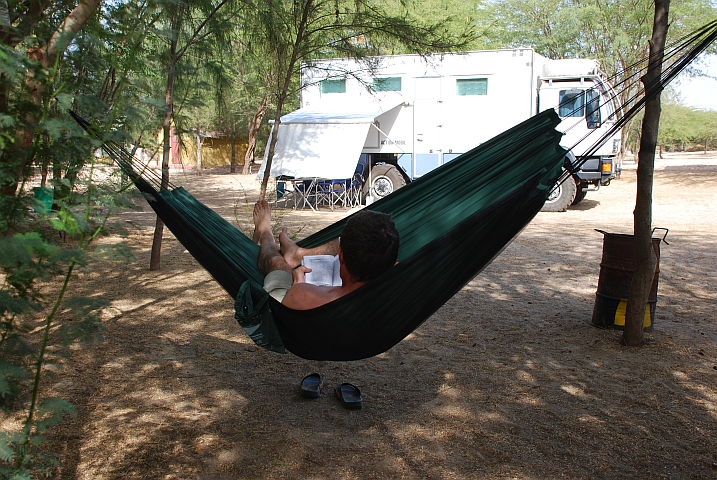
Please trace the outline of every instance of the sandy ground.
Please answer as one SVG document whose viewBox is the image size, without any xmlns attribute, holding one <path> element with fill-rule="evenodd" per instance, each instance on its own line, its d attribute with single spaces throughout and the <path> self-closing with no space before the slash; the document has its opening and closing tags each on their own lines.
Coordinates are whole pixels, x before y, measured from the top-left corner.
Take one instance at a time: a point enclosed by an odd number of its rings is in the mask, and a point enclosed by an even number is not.
<svg viewBox="0 0 717 480">
<path fill-rule="evenodd" d="M 165 233 L 162 271 L 147 271 L 154 218 L 149 209 L 121 214 L 115 221 L 127 227 L 137 260 L 117 266 L 98 266 L 79 275 L 72 283 L 73 293 L 101 297 L 112 303 L 104 314 L 104 339 L 91 345 L 77 346 L 62 368 L 47 379 L 45 393 L 61 396 L 75 404 L 79 412 L 52 431 L 52 448 L 63 453 L 58 478 L 75 479 L 386 479 L 466 479 L 641 478 L 700 479 L 717 478 L 717 270 L 717 155 L 690 154 L 657 161 L 653 226 L 669 228 L 668 245 L 663 243 L 656 322 L 647 347 L 636 349 L 620 346 L 620 332 L 596 329 L 590 323 L 599 273 L 603 236 L 594 229 L 631 234 L 636 185 L 634 164 L 626 163 L 622 178 L 597 191 L 566 213 L 541 213 L 488 268 L 403 342 L 383 355 L 357 362 L 314 362 L 257 348 L 233 320 L 232 301 L 169 234 Z M 246 224 L 258 186 L 253 178 L 215 171 L 202 175 L 176 175 L 173 179 L 227 218 Z M 347 214 L 287 210 L 276 212 L 280 221 L 301 238 Z M 333 384 L 346 381 L 361 387 L 364 410 L 347 412 L 332 395 Z M 322 373 L 326 387 L 318 400 L 304 400 L 299 395 L 300 380 L 312 371 Z"/>
</svg>

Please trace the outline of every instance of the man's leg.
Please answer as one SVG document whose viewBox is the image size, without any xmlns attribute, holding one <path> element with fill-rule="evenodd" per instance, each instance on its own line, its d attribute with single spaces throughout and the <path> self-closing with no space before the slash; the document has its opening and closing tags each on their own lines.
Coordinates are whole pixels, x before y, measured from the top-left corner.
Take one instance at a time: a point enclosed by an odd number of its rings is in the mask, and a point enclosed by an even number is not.
<svg viewBox="0 0 717 480">
<path fill-rule="evenodd" d="M 283 258 L 278 249 L 271 228 L 271 213 L 267 201 L 260 201 L 255 204 L 253 215 L 255 226 L 254 236 L 257 240 L 260 246 L 260 251 L 257 263 L 259 268 L 265 276 L 264 281 L 263 289 L 276 300 L 282 302 L 285 295 L 291 287 L 293 282 L 292 269 Z"/>
<path fill-rule="evenodd" d="M 293 268 L 299 266 L 305 255 L 334 255 L 338 254 L 339 243 L 339 239 L 334 239 L 326 243 L 316 247 L 310 248 L 304 248 L 300 247 L 289 238 L 287 229 L 284 227 L 279 236 L 280 250 L 287 265 Z"/>
<path fill-rule="evenodd" d="M 264 275 L 277 270 L 287 271 L 291 274 L 292 268 L 284 259 L 279 250 L 273 235 L 271 227 L 271 212 L 268 203 L 264 200 L 260 200 L 255 205 L 253 215 L 255 227 L 254 238 L 257 238 L 260 247 L 260 251 L 257 265 Z"/>
</svg>

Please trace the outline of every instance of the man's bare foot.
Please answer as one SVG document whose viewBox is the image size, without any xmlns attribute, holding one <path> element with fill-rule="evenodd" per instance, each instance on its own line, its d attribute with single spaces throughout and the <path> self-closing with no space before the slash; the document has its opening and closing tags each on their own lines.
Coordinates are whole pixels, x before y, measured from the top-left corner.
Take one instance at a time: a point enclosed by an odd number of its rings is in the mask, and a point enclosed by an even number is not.
<svg viewBox="0 0 717 480">
<path fill-rule="evenodd" d="M 254 232 L 252 238 L 255 243 L 258 243 L 265 234 L 272 235 L 271 224 L 271 212 L 268 203 L 264 200 L 260 200 L 255 204 L 253 212 L 253 218 L 255 226 Z"/>
<path fill-rule="evenodd" d="M 295 268 L 300 265 L 304 255 L 301 248 L 289 238 L 287 227 L 284 227 L 279 235 L 280 250 L 285 260 L 290 267 Z"/>
</svg>

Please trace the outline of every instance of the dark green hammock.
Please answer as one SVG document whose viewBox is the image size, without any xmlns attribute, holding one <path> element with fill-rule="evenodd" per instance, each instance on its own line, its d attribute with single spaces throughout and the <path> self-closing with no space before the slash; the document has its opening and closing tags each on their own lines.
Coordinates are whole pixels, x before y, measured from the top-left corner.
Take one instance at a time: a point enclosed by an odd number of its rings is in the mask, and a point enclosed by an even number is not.
<svg viewBox="0 0 717 480">
<path fill-rule="evenodd" d="M 372 210 L 391 213 L 400 234 L 399 263 L 380 277 L 343 297 L 323 306 L 307 311 L 292 310 L 271 298 L 263 289 L 263 276 L 257 267 L 259 247 L 228 222 L 180 187 L 159 192 L 127 163 L 126 157 L 106 146 L 108 151 L 133 178 L 135 183 L 148 199 L 151 206 L 175 236 L 235 300 L 235 318 L 257 344 L 277 352 L 288 350 L 299 357 L 318 360 L 355 360 L 370 357 L 388 350 L 412 332 L 490 263 L 531 220 L 539 211 L 561 172 L 566 152 L 559 144 L 562 134 L 554 129 L 561 122 L 554 110 L 548 110 L 522 123 L 367 207 Z M 302 247 L 313 247 L 339 236 L 346 218 L 299 242 Z"/>
</svg>

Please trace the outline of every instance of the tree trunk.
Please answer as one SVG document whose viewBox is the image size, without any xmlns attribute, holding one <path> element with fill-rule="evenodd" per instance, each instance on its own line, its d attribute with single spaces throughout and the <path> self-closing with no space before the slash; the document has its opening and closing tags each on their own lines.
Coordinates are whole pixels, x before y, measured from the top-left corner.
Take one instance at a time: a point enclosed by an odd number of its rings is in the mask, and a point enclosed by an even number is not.
<svg viewBox="0 0 717 480">
<path fill-rule="evenodd" d="M 173 12 L 171 21 L 172 35 L 170 44 L 169 67 L 167 86 L 165 94 L 165 115 L 163 123 L 163 132 L 164 136 L 162 170 L 161 190 L 167 190 L 169 183 L 169 160 L 171 148 L 171 122 L 173 115 L 173 88 L 177 64 L 183 56 L 194 43 L 213 17 L 229 0 L 221 0 L 192 34 L 182 48 L 178 49 L 179 32 L 181 30 L 185 11 L 191 4 L 185 0 L 178 4 Z M 152 247 L 150 263 L 150 270 L 158 270 L 160 266 L 160 259 L 163 229 L 164 223 L 157 217 Z"/>
<path fill-rule="evenodd" d="M 652 246 L 652 228 L 651 224 L 652 190 L 654 178 L 654 163 L 660 115 L 660 92 L 663 86 L 652 83 L 658 80 L 661 74 L 665 43 L 668 26 L 668 16 L 670 0 L 656 0 L 652 39 L 650 43 L 650 59 L 646 75 L 641 79 L 646 89 L 645 95 L 652 98 L 647 101 L 643 120 L 637 174 L 637 193 L 634 214 L 634 232 L 637 261 L 637 266 L 631 285 L 628 297 L 625 326 L 622 339 L 623 343 L 628 346 L 644 346 L 644 336 L 643 332 L 645 311 L 656 268 L 656 256 Z"/>
<path fill-rule="evenodd" d="M 4 30 L 12 27 L 10 20 L 7 0 L 0 0 L 0 28 Z"/>
<path fill-rule="evenodd" d="M 231 140 L 231 154 L 230 169 L 230 173 L 235 173 L 236 171 L 236 135 L 232 133 Z"/>
<path fill-rule="evenodd" d="M 198 174 L 202 174 L 202 158 L 203 138 L 204 138 L 199 132 L 195 134 L 196 140 L 196 146 L 197 166 L 197 170 Z"/>
<path fill-rule="evenodd" d="M 98 8 L 101 0 L 82 0 L 65 18 L 53 33 L 45 46 L 28 50 L 28 57 L 40 63 L 42 67 L 51 69 L 59 62 L 62 55 L 79 31 Z M 41 19 L 43 12 L 42 2 L 32 2 L 27 18 L 20 19 L 20 25 L 15 29 L 5 23 L 9 20 L 7 0 L 0 3 L 0 13 L 1 35 L 3 42 L 11 46 L 17 45 L 22 39 L 22 34 L 31 32 L 35 24 Z M 32 163 L 34 157 L 32 146 L 36 131 L 31 127 L 15 132 L 16 144 L 21 146 L 17 153 L 18 158 L 12 158 L 11 161 L 16 161 L 15 178 L 8 184 L 2 185 L 2 195 L 9 196 L 15 195 L 19 183 L 22 179 L 24 170 Z M 33 125 L 39 120 L 34 115 L 40 115 L 46 84 L 37 80 L 31 68 L 26 75 L 25 82 L 26 94 L 37 110 L 28 114 L 27 125 Z M 7 92 L 0 92 L 0 102 L 4 102 Z"/>
<path fill-rule="evenodd" d="M 170 45 L 170 60 L 167 79 L 167 85 L 165 93 L 165 113 L 163 123 L 163 151 L 162 164 L 161 183 L 160 190 L 167 190 L 169 183 L 169 167 L 171 147 L 172 126 L 171 123 L 173 115 L 173 87 L 175 79 L 176 66 L 177 62 L 177 50 L 178 38 L 184 11 L 186 5 L 182 4 L 174 13 L 172 20 L 172 37 Z M 164 225 L 161 219 L 157 216 L 151 252 L 150 265 L 150 270 L 153 271 L 159 270 L 161 265 L 160 261 L 161 253 L 163 230 Z"/>
<path fill-rule="evenodd" d="M 265 199 L 269 177 L 270 177 L 271 167 L 272 162 L 275 151 L 275 147 L 278 139 L 278 130 L 280 123 L 280 107 L 277 105 L 277 114 L 275 118 L 275 123 L 273 124 L 270 136 L 269 148 L 267 154 L 266 164 L 264 167 L 264 173 L 260 189 L 260 199 Z"/>
<path fill-rule="evenodd" d="M 262 120 L 268 109 L 267 101 L 268 97 L 267 93 L 264 94 L 257 110 L 249 123 L 248 136 L 248 144 L 247 151 L 245 155 L 244 164 L 242 174 L 249 174 L 251 166 L 254 160 L 254 156 L 257 136 Z"/>
<path fill-rule="evenodd" d="M 308 20 L 309 13 L 313 7 L 313 0 L 306 0 L 294 43 L 292 47 L 291 56 L 285 72 L 284 80 L 281 92 L 279 92 L 276 110 L 275 122 L 272 129 L 272 135 L 263 176 L 260 191 L 260 199 L 265 199 L 272 161 L 278 136 L 278 130 L 280 123 L 280 119 L 284 103 L 288 94 L 294 68 L 298 60 L 301 47 L 304 42 L 304 35 Z"/>
</svg>

